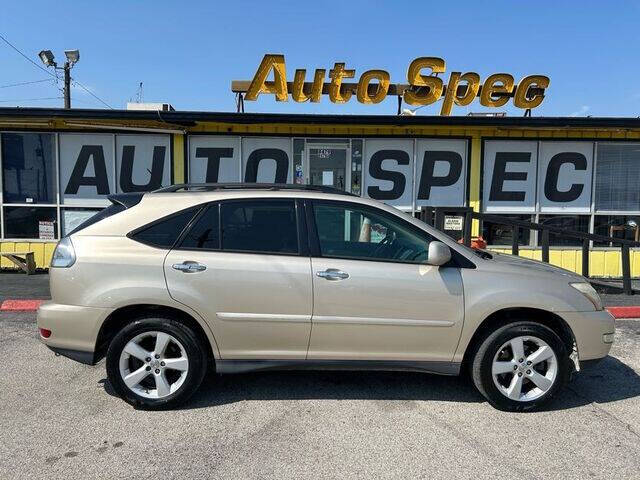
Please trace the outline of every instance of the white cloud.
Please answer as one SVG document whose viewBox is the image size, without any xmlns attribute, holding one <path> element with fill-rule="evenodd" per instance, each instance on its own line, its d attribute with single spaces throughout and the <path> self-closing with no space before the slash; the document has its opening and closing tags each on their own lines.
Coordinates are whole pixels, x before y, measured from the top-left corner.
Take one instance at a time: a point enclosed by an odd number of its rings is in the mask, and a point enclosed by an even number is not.
<svg viewBox="0 0 640 480">
<path fill-rule="evenodd" d="M 581 106 L 579 110 L 574 112 L 570 114 L 570 117 L 574 117 L 583 116 L 590 110 L 590 106 L 584 105 L 582 106 Z"/>
</svg>

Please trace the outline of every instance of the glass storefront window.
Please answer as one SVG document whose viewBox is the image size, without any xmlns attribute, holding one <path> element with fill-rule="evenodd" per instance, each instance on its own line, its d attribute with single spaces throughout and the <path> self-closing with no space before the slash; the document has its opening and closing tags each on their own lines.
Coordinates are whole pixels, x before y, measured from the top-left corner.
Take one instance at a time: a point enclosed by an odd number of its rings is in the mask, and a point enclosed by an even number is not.
<svg viewBox="0 0 640 480">
<path fill-rule="evenodd" d="M 363 142 L 362 140 L 354 139 L 351 143 L 351 167 L 352 171 L 351 184 L 351 192 L 357 195 L 361 195 L 362 175 Z"/>
<path fill-rule="evenodd" d="M 102 209 L 96 208 L 63 208 L 61 212 L 62 224 L 62 231 L 61 235 L 64 236 L 73 231 L 78 226 L 100 211 Z"/>
<path fill-rule="evenodd" d="M 57 212 L 55 207 L 40 207 L 14 206 L 12 207 L 4 207 L 3 211 L 4 217 L 4 234 L 5 238 L 57 240 Z"/>
<path fill-rule="evenodd" d="M 590 217 L 587 215 L 577 216 L 579 215 L 540 215 L 538 223 L 551 226 L 561 229 L 589 233 L 589 225 Z M 582 240 L 578 238 L 573 238 L 565 236 L 560 236 L 551 232 L 549 233 L 549 246 L 582 246 Z M 542 233 L 538 232 L 538 245 L 541 245 Z"/>
<path fill-rule="evenodd" d="M 331 187 L 343 190 L 347 189 L 349 173 L 346 147 L 314 147 L 309 147 L 309 183 L 312 185 L 318 185 Z"/>
<path fill-rule="evenodd" d="M 640 215 L 622 216 L 618 216 L 596 215 L 594 219 L 594 233 L 600 235 L 636 241 L 640 241 Z M 616 246 L 608 242 L 600 242 L 594 241 L 592 245 L 601 247 Z"/>
<path fill-rule="evenodd" d="M 303 159 L 305 143 L 305 139 L 294 139 L 293 142 L 294 169 L 294 184 L 304 184 Z"/>
<path fill-rule="evenodd" d="M 511 226 L 503 224 L 486 221 L 483 221 L 482 230 L 482 236 L 489 246 L 499 246 L 503 245 L 508 246 L 512 246 L 513 231 Z M 530 230 L 521 228 L 519 232 L 518 244 L 526 246 L 530 245 Z M 533 221 L 531 215 L 499 215 L 507 219 L 529 222 Z"/>
<path fill-rule="evenodd" d="M 640 211 L 640 190 L 638 186 L 640 182 L 640 144 L 608 143 L 599 143 L 597 149 L 597 156 L 595 190 L 595 205 L 596 211 Z"/>
<path fill-rule="evenodd" d="M 21 203 L 46 204 L 54 203 L 56 198 L 55 184 L 54 153 L 54 135 L 37 133 L 2 133 L 1 138 L 2 159 L 3 199 L 4 203 Z"/>
</svg>

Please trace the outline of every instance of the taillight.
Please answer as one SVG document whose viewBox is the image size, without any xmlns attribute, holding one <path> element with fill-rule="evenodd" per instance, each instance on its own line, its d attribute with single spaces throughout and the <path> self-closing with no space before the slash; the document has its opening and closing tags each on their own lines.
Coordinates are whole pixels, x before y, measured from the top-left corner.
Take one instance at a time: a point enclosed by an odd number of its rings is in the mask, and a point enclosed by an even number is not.
<svg viewBox="0 0 640 480">
<path fill-rule="evenodd" d="M 76 258 L 74 249 L 70 237 L 63 237 L 58 243 L 54 251 L 51 262 L 51 267 L 62 268 L 67 268 L 72 266 L 75 262 Z"/>
<path fill-rule="evenodd" d="M 50 338 L 52 331 L 44 328 L 39 328 L 40 334 L 43 338 Z"/>
</svg>

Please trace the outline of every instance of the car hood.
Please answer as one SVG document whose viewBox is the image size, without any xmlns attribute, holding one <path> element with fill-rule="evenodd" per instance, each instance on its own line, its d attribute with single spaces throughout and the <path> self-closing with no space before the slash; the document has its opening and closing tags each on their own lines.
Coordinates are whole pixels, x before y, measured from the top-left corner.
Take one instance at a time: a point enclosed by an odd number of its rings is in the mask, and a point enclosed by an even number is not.
<svg viewBox="0 0 640 480">
<path fill-rule="evenodd" d="M 488 262 L 494 262 L 498 265 L 507 267 L 507 268 L 511 267 L 515 269 L 525 269 L 529 273 L 536 272 L 542 274 L 549 274 L 562 275 L 571 280 L 584 281 L 584 278 L 576 273 L 547 263 L 536 260 L 505 254 L 490 252 L 493 258 Z"/>
</svg>

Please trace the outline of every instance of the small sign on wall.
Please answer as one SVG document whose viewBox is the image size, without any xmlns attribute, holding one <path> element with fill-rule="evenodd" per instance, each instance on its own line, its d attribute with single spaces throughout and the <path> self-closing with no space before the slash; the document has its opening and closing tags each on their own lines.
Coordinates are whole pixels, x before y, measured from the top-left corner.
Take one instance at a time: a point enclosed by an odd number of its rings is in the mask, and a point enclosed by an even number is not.
<svg viewBox="0 0 640 480">
<path fill-rule="evenodd" d="M 461 216 L 444 216 L 444 230 L 459 231 L 463 231 L 463 224 L 464 218 Z"/>
<path fill-rule="evenodd" d="M 55 240 L 55 235 L 54 222 L 48 221 L 39 221 L 39 239 L 48 240 Z"/>
</svg>

